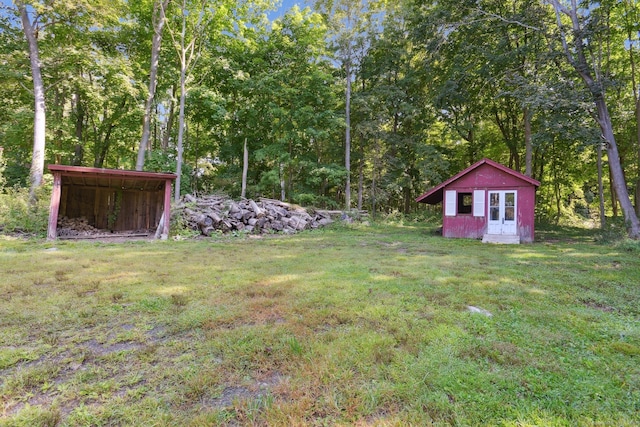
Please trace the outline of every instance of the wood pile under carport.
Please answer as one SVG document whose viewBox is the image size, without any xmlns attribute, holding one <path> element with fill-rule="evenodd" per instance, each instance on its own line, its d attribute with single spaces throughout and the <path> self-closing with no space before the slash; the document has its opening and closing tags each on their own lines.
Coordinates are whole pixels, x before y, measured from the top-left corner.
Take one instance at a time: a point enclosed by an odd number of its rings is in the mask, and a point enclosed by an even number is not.
<svg viewBox="0 0 640 427">
<path fill-rule="evenodd" d="M 204 236 L 209 236 L 216 231 L 225 232 L 241 231 L 256 234 L 279 232 L 290 234 L 309 229 L 315 229 L 334 222 L 331 217 L 336 212 L 319 210 L 308 210 L 299 206 L 271 199 L 261 198 L 257 201 L 251 200 L 234 201 L 225 196 L 213 195 L 196 197 L 191 195 L 187 195 L 182 198 L 181 203 L 172 210 L 172 215 L 176 215 L 182 218 L 190 229 L 201 232 Z"/>
<path fill-rule="evenodd" d="M 153 236 L 154 230 L 146 229 L 119 231 L 115 231 L 97 228 L 91 225 L 86 217 L 70 218 L 65 216 L 58 219 L 57 236 L 59 239 L 72 240 L 97 239 L 105 239 L 105 240 L 117 238 L 136 238 Z"/>
<path fill-rule="evenodd" d="M 58 225 L 57 229 L 58 237 L 64 238 L 77 237 L 86 237 L 98 234 L 101 231 L 91 225 L 86 217 L 74 218 L 69 218 L 65 216 L 58 219 Z"/>
</svg>

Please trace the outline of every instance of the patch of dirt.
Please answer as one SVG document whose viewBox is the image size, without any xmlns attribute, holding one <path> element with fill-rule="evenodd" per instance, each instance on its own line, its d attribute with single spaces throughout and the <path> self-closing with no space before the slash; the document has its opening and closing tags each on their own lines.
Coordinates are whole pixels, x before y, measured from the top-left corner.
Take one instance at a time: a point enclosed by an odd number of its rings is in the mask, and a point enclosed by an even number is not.
<svg viewBox="0 0 640 427">
<path fill-rule="evenodd" d="M 283 382 L 285 378 L 281 373 L 277 372 L 258 377 L 251 386 L 229 386 L 224 389 L 219 397 L 203 399 L 203 407 L 214 409 L 221 409 L 233 406 L 236 401 L 255 399 L 262 397 L 268 393 Z"/>
<path fill-rule="evenodd" d="M 136 350 L 140 349 L 142 345 L 138 343 L 127 341 L 129 342 L 123 342 L 110 345 L 104 345 L 99 343 L 94 339 L 93 339 L 84 343 L 85 347 L 92 351 L 96 356 L 103 356 L 111 354 L 117 352 L 121 351 Z"/>
<path fill-rule="evenodd" d="M 233 405 L 234 401 L 248 399 L 258 397 L 260 393 L 253 392 L 244 387 L 236 387 L 232 386 L 224 389 L 220 397 L 206 400 L 202 403 L 206 407 L 216 409 L 222 409 Z"/>
<path fill-rule="evenodd" d="M 607 313 L 616 311 L 616 309 L 615 308 L 599 302 L 588 299 L 586 300 L 582 300 L 581 302 L 587 307 L 602 311 Z"/>
<path fill-rule="evenodd" d="M 146 334 L 149 340 L 153 343 L 161 342 L 168 339 L 168 333 L 167 329 L 163 326 L 156 325 L 150 330 Z"/>
</svg>

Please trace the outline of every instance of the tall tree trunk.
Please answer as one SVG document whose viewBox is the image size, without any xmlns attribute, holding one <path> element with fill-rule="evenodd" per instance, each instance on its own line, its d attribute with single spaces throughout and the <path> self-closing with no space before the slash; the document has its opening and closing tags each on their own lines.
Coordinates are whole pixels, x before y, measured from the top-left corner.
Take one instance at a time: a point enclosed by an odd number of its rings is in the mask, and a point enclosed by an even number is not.
<svg viewBox="0 0 640 427">
<path fill-rule="evenodd" d="M 107 154 L 110 147 L 112 130 L 116 126 L 111 123 L 108 127 L 104 137 L 102 145 L 98 155 L 94 161 L 94 167 L 99 168 L 103 168 L 105 159 Z"/>
<path fill-rule="evenodd" d="M 284 174 L 284 166 L 282 162 L 280 162 L 279 165 L 280 190 L 280 200 L 284 202 L 286 197 L 286 184 Z"/>
<path fill-rule="evenodd" d="M 180 199 L 181 185 L 181 175 L 183 156 L 183 144 L 185 121 L 186 83 L 187 57 L 186 59 L 187 49 L 185 45 L 186 33 L 186 0 L 183 0 L 182 11 L 182 28 L 180 46 L 180 63 L 181 67 L 180 80 L 179 122 L 176 165 L 176 173 L 177 177 L 175 182 L 174 199 L 177 203 Z"/>
<path fill-rule="evenodd" d="M 619 155 L 618 149 L 613 132 L 611 120 L 609 114 L 604 98 L 596 99 L 596 104 L 598 108 L 598 115 L 604 137 L 607 142 L 607 152 L 609 163 L 609 167 L 613 180 L 613 184 L 617 198 L 623 213 L 629 237 L 635 239 L 640 239 L 640 223 L 630 199 Z"/>
<path fill-rule="evenodd" d="M 468 158 L 469 163 L 467 164 L 471 165 L 475 163 L 478 159 L 476 157 L 477 153 L 476 152 L 477 148 L 475 144 L 475 136 L 474 129 L 473 124 L 467 133 L 465 138 L 468 142 L 468 152 L 469 160 Z"/>
<path fill-rule="evenodd" d="M 629 55 L 631 86 L 633 94 L 635 109 L 636 131 L 636 168 L 637 168 L 634 199 L 636 215 L 640 215 L 640 90 L 636 78 L 636 58 L 633 40 L 636 33 L 635 29 L 637 25 L 633 11 L 637 0 L 627 0 L 622 2 L 624 9 L 624 17 L 627 39 L 631 44 L 627 50 Z"/>
<path fill-rule="evenodd" d="M 293 140 L 289 139 L 289 159 L 288 166 L 287 183 L 289 202 L 293 201 L 292 200 L 293 190 L 293 179 L 294 175 L 293 168 L 293 148 L 292 141 Z"/>
<path fill-rule="evenodd" d="M 175 184 L 174 199 L 177 203 L 180 199 L 181 176 L 183 157 L 183 143 L 185 123 L 185 119 L 184 114 L 186 98 L 186 68 L 184 65 L 181 70 L 181 80 L 180 84 L 181 90 L 179 112 L 179 123 L 177 147 L 176 168 L 176 175 L 177 175 Z"/>
<path fill-rule="evenodd" d="M 244 199 L 246 198 L 247 174 L 248 174 L 248 158 L 249 156 L 247 144 L 247 140 L 246 136 L 244 140 L 243 155 L 243 164 L 242 179 L 241 198 Z"/>
<path fill-rule="evenodd" d="M 351 99 L 351 68 L 350 64 L 351 58 L 350 59 L 351 53 L 349 52 L 348 57 L 345 63 L 346 79 L 346 91 L 345 114 L 345 122 L 346 126 L 345 133 L 345 164 L 346 172 L 345 195 L 345 208 L 348 212 L 351 208 L 351 183 L 350 176 L 351 166 L 350 168 L 351 161 L 350 157 L 351 143 L 351 121 L 350 117 L 351 113 L 350 109 Z"/>
<path fill-rule="evenodd" d="M 404 200 L 403 213 L 406 215 L 410 214 L 412 201 L 413 201 L 413 198 L 411 197 L 412 193 L 411 188 L 408 186 L 404 186 L 403 190 L 404 196 Z"/>
<path fill-rule="evenodd" d="M 554 146 L 554 151 L 552 165 L 552 173 L 554 177 L 553 181 L 554 199 L 555 197 L 557 215 L 556 216 L 556 224 L 558 224 L 560 220 L 561 214 L 561 201 L 562 203 L 561 193 L 560 180 L 558 176 L 558 170 L 556 158 L 555 148 Z"/>
<path fill-rule="evenodd" d="M 143 130 L 136 163 L 136 170 L 140 172 L 143 168 L 147 149 L 149 143 L 151 115 L 153 103 L 155 96 L 157 81 L 157 75 L 160 52 L 163 27 L 165 22 L 165 12 L 170 0 L 157 0 L 154 4 L 153 20 L 154 34 L 153 33 L 150 66 L 150 78 L 148 95 L 145 104 L 145 109 L 143 119 Z"/>
<path fill-rule="evenodd" d="M 631 68 L 632 88 L 634 96 L 635 108 L 636 132 L 637 167 L 635 195 L 635 207 L 636 215 L 640 215 L 640 92 L 635 77 L 636 72 L 635 59 L 633 52 L 634 49 L 630 47 L 629 49 Z M 629 34 L 629 40 L 631 40 L 631 34 Z"/>
<path fill-rule="evenodd" d="M 523 115 L 524 127 L 525 151 L 525 175 L 531 177 L 532 177 L 532 142 L 531 119 L 531 114 L 529 108 L 525 107 Z"/>
<path fill-rule="evenodd" d="M 634 93 L 636 93 L 636 102 L 635 109 L 636 127 L 637 149 L 637 171 L 635 194 L 635 205 L 636 215 L 640 215 L 640 97 L 638 97 L 638 93 L 634 89 Z"/>
<path fill-rule="evenodd" d="M 598 180 L 598 188 L 599 204 L 600 224 L 601 230 L 606 226 L 606 222 L 604 202 L 603 172 L 602 161 L 602 145 L 603 144 L 599 143 L 597 149 L 597 158 Z"/>
<path fill-rule="evenodd" d="M 36 32 L 30 21 L 25 5 L 21 2 L 16 2 L 21 18 L 24 33 L 28 43 L 31 69 L 34 92 L 34 121 L 33 142 L 32 161 L 30 171 L 30 199 L 31 203 L 35 203 L 36 199 L 36 190 L 42 185 L 44 170 L 46 121 L 45 98 L 45 93 L 41 70 L 39 55 L 38 42 L 36 36 Z"/>
<path fill-rule="evenodd" d="M 586 36 L 578 15 L 578 6 L 576 1 L 572 0 L 570 9 L 561 4 L 559 0 L 545 0 L 553 6 L 556 14 L 557 26 L 561 33 L 561 39 L 565 55 L 568 61 L 583 81 L 590 92 L 597 110 L 597 121 L 601 130 L 602 136 L 607 145 L 607 154 L 614 191 L 624 215 L 628 236 L 633 239 L 640 239 L 640 221 L 631 202 L 626 183 L 617 145 L 613 131 L 611 119 L 605 98 L 604 86 L 599 76 L 598 69 L 592 69 L 586 58 L 584 40 Z M 569 48 L 561 16 L 562 12 L 571 19 L 574 44 Z"/>
<path fill-rule="evenodd" d="M 371 214 L 374 221 L 376 218 L 376 213 L 377 205 L 376 207 L 377 187 L 377 181 L 376 181 L 378 165 L 379 146 L 379 142 L 376 140 L 376 149 L 373 154 L 373 160 L 372 181 L 371 188 L 372 210 Z"/>
<path fill-rule="evenodd" d="M 357 207 L 358 211 L 362 211 L 363 202 L 364 180 L 364 167 L 365 159 L 364 146 L 363 148 L 364 142 L 361 137 L 360 151 L 360 155 L 358 169 L 359 169 L 358 174 L 358 186 Z"/>
<path fill-rule="evenodd" d="M 618 216 L 618 201 L 615 188 L 614 185 L 614 179 L 612 175 L 612 171 L 610 166 L 608 170 L 609 174 L 609 184 L 611 197 L 612 209 L 612 214 L 613 218 L 617 218 Z"/>
<path fill-rule="evenodd" d="M 72 162 L 74 166 L 81 166 L 84 158 L 84 149 L 83 145 L 84 135 L 84 130 L 85 110 L 80 91 L 76 90 L 75 108 L 76 116 L 75 134 L 77 141 L 75 145 L 74 152 L 73 162 Z"/>
<path fill-rule="evenodd" d="M 169 142 L 175 120 L 175 94 L 176 90 L 175 83 L 172 87 L 170 103 L 169 110 L 169 114 L 167 118 L 166 126 L 162 141 L 162 150 L 166 151 L 169 146 Z"/>
</svg>

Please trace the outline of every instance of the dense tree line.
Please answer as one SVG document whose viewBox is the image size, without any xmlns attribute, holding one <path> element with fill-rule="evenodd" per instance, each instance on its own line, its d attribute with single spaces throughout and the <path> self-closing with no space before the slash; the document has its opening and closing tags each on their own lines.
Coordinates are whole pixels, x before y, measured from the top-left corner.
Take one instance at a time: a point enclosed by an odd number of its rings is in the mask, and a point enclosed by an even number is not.
<svg viewBox="0 0 640 427">
<path fill-rule="evenodd" d="M 43 163 L 54 163 L 115 168 L 179 171 L 182 192 L 225 192 L 232 196 L 265 196 L 319 207 L 368 209 L 374 212 L 415 212 L 415 196 L 483 157 L 490 157 L 543 182 L 538 194 L 538 217 L 548 219 L 591 217 L 601 208 L 606 215 L 624 216 L 631 236 L 638 237 L 640 204 L 640 126 L 639 57 L 640 6 L 636 1 L 484 0 L 411 0 L 393 1 L 319 0 L 305 9 L 294 7 L 278 18 L 268 19 L 277 4 L 272 0 L 144 0 L 16 1 L 0 10 L 0 141 L 4 164 L 3 185 L 39 186 Z"/>
</svg>

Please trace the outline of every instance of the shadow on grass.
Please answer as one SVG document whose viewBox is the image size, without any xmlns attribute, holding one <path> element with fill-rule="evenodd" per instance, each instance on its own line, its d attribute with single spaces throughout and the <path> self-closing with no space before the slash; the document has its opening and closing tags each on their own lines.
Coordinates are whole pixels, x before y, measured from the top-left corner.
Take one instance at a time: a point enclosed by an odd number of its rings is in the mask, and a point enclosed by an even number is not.
<svg viewBox="0 0 640 427">
<path fill-rule="evenodd" d="M 602 230 L 573 226 L 564 226 L 543 222 L 535 224 L 536 233 L 535 240 L 539 242 L 556 243 L 554 242 L 583 243 L 592 243 L 597 240 Z"/>
<path fill-rule="evenodd" d="M 609 218 L 604 228 L 595 227 L 591 228 L 587 227 L 558 225 L 546 222 L 542 222 L 536 223 L 536 241 L 552 243 L 556 242 L 573 243 L 591 243 L 595 242 L 609 244 L 614 243 L 618 243 L 626 239 L 627 235 L 622 219 L 613 219 Z"/>
</svg>

